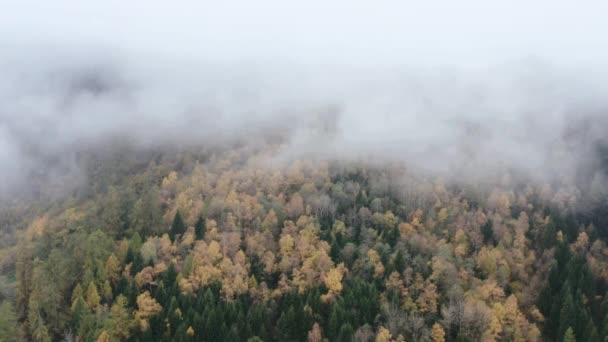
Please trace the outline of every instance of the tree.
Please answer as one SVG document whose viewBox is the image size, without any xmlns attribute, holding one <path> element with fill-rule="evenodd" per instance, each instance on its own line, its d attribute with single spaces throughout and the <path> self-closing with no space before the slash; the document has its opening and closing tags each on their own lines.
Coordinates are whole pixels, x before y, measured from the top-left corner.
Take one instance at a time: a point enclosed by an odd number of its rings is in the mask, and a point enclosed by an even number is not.
<svg viewBox="0 0 608 342">
<path fill-rule="evenodd" d="M 262 227 L 264 231 L 268 231 L 273 232 L 276 227 L 277 229 L 278 223 L 278 219 L 274 210 L 275 209 L 270 209 L 270 210 L 264 219 L 262 223 Z"/>
<path fill-rule="evenodd" d="M 390 342 L 392 338 L 392 335 L 389 330 L 382 326 L 379 327 L 376 337 L 376 342 Z"/>
<path fill-rule="evenodd" d="M 299 193 L 296 192 L 291 198 L 288 204 L 287 205 L 287 210 L 289 215 L 291 219 L 296 219 L 301 215 L 304 213 L 304 205 L 303 200 Z"/>
<path fill-rule="evenodd" d="M 72 292 L 71 301 L 70 303 L 73 305 L 77 298 L 78 299 L 80 297 L 84 297 L 83 289 L 82 288 L 80 284 L 81 283 L 78 283 Z"/>
<path fill-rule="evenodd" d="M 126 340 L 129 338 L 131 331 L 133 327 L 133 320 L 131 315 L 127 307 L 127 299 L 123 295 L 119 295 L 116 299 L 110 310 L 110 318 L 108 321 L 107 326 L 109 333 L 114 340 Z"/>
<path fill-rule="evenodd" d="M 99 294 L 97 288 L 93 282 L 91 281 L 88 286 L 86 300 L 89 307 L 94 309 L 96 307 L 100 304 L 100 299 L 101 299 Z"/>
<path fill-rule="evenodd" d="M 145 332 L 148 328 L 148 319 L 162 311 L 162 306 L 152 297 L 148 291 L 147 291 L 137 296 L 137 303 L 138 309 L 135 314 L 135 317 L 140 321 L 140 325 L 141 331 Z"/>
<path fill-rule="evenodd" d="M 82 296 L 78 296 L 74 301 L 71 307 L 72 317 L 72 324 L 75 328 L 79 327 L 81 322 L 85 316 L 89 313 L 89 308 L 87 304 L 84 300 Z"/>
<path fill-rule="evenodd" d="M 206 219 L 202 216 L 204 215 L 200 215 L 197 220 L 196 224 L 195 225 L 195 235 L 197 240 L 204 240 L 206 231 Z"/>
<path fill-rule="evenodd" d="M 568 328 L 576 325 L 577 313 L 574 301 L 570 292 L 570 288 L 567 283 L 561 291 L 563 295 L 563 300 L 560 312 L 559 313 L 559 321 L 558 336 L 563 336 Z"/>
<path fill-rule="evenodd" d="M 482 227 L 482 233 L 484 241 L 484 243 L 488 244 L 489 243 L 494 243 L 493 229 L 493 225 L 492 220 L 489 219 Z"/>
<path fill-rule="evenodd" d="M 318 323 L 315 323 L 310 331 L 309 331 L 307 336 L 308 342 L 322 342 L 322 335 L 320 327 Z"/>
<path fill-rule="evenodd" d="M 392 269 L 397 272 L 402 273 L 405 269 L 406 265 L 405 260 L 401 251 L 402 250 L 398 250 L 392 261 Z"/>
<path fill-rule="evenodd" d="M 105 265 L 104 270 L 105 270 L 105 274 L 108 279 L 112 284 L 116 284 L 116 283 L 120 277 L 121 266 L 119 261 L 114 254 L 113 252 L 108 258 Z"/>
<path fill-rule="evenodd" d="M 32 341 L 37 342 L 50 342 L 51 338 L 48 330 L 40 314 L 36 307 L 33 313 L 30 318 L 30 328 L 32 339 Z"/>
<path fill-rule="evenodd" d="M 159 226 L 162 221 L 162 213 L 158 190 L 152 186 L 147 188 L 141 196 L 135 203 L 132 218 L 132 225 L 136 232 L 140 232 L 146 236 L 155 233 L 159 231 Z"/>
<path fill-rule="evenodd" d="M 170 232 L 170 236 L 173 241 L 177 235 L 182 235 L 186 231 L 186 227 L 183 221 L 181 214 L 179 210 L 177 210 L 173 220 Z"/>
<path fill-rule="evenodd" d="M 576 338 L 574 333 L 572 327 L 568 327 L 568 330 L 567 328 L 564 334 L 563 341 L 564 342 L 576 342 Z"/>
<path fill-rule="evenodd" d="M 17 319 L 15 311 L 12 304 L 8 300 L 4 300 L 0 306 L 0 334 L 2 341 L 7 342 L 16 341 L 17 327 Z"/>
<path fill-rule="evenodd" d="M 102 332 L 97 339 L 97 342 L 110 342 L 111 340 L 109 335 L 106 331 L 102 331 Z"/>
<path fill-rule="evenodd" d="M 16 297 L 16 305 L 18 318 L 24 321 L 28 313 L 27 307 L 31 290 L 32 274 L 32 248 L 30 244 L 25 241 L 20 241 L 17 247 L 17 259 L 15 263 L 16 278 L 17 282 Z"/>
<path fill-rule="evenodd" d="M 122 202 L 119 193 L 114 186 L 110 187 L 107 195 L 105 199 L 102 203 L 103 205 L 102 207 L 103 211 L 101 215 L 102 217 L 104 231 L 111 233 L 112 236 L 119 236 L 123 227 L 122 216 Z"/>
<path fill-rule="evenodd" d="M 445 342 L 445 334 L 444 330 L 440 324 L 439 323 L 435 323 L 432 327 L 431 336 L 434 342 Z"/>
<path fill-rule="evenodd" d="M 341 327 L 337 338 L 336 341 L 343 342 L 348 342 L 352 341 L 353 336 L 354 332 L 352 326 L 348 323 L 344 323 Z"/>
<path fill-rule="evenodd" d="M 326 276 L 325 275 L 324 283 L 329 290 L 328 294 L 325 295 L 321 298 L 325 301 L 333 299 L 335 296 L 339 295 L 343 288 L 342 281 L 345 271 L 344 264 L 340 263 L 337 267 L 330 269 Z"/>
</svg>

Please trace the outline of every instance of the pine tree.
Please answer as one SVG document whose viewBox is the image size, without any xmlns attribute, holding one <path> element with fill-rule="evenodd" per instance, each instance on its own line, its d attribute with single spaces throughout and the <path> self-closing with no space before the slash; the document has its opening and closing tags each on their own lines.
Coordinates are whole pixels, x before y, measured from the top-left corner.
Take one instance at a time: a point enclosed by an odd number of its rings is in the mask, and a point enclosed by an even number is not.
<svg viewBox="0 0 608 342">
<path fill-rule="evenodd" d="M 177 210 L 173 220 L 170 232 L 170 236 L 172 240 L 174 240 L 176 236 L 181 235 L 186 231 L 186 227 L 184 223 L 179 210 Z"/>
<path fill-rule="evenodd" d="M 290 306 L 288 310 L 282 314 L 277 322 L 277 325 L 280 332 L 280 340 L 297 340 L 298 338 L 297 334 L 298 326 L 301 323 L 296 321 L 296 314 L 293 306 Z"/>
<path fill-rule="evenodd" d="M 404 271 L 406 266 L 405 261 L 405 260 L 401 251 L 402 250 L 398 250 L 392 261 L 392 269 L 395 271 L 399 272 L 400 274 Z"/>
<path fill-rule="evenodd" d="M 110 319 L 108 323 L 108 330 L 111 336 L 116 340 L 128 340 L 131 331 L 134 326 L 134 322 L 132 316 L 127 307 L 127 298 L 121 295 L 116 298 L 116 300 L 112 306 L 110 311 L 111 315 Z"/>
<path fill-rule="evenodd" d="M 572 329 L 572 326 L 575 326 L 577 314 L 574 302 L 567 283 L 566 284 L 562 292 L 563 298 L 563 303 L 560 311 L 559 318 L 558 336 L 563 336 L 568 328 Z"/>
<path fill-rule="evenodd" d="M 82 296 L 78 296 L 74 301 L 71 308 L 72 314 L 72 324 L 77 330 L 79 326 L 81 321 L 85 315 L 89 313 L 89 308 L 87 304 L 84 300 Z"/>
<path fill-rule="evenodd" d="M 206 219 L 202 216 L 204 215 L 200 215 L 195 225 L 195 231 L 196 239 L 198 240 L 202 240 L 205 238 L 206 228 Z"/>
<path fill-rule="evenodd" d="M 484 242 L 484 243 L 488 244 L 490 243 L 494 244 L 493 229 L 493 224 L 492 220 L 488 220 L 482 227 L 482 231 Z"/>
<path fill-rule="evenodd" d="M 336 341 L 341 342 L 348 342 L 352 341 L 354 332 L 352 327 L 350 324 L 346 323 L 341 326 L 337 339 L 336 340 Z"/>
<path fill-rule="evenodd" d="M 565 332 L 563 336 L 563 342 L 576 342 L 575 334 L 574 333 L 572 327 L 568 327 Z"/>
<path fill-rule="evenodd" d="M 16 341 L 17 325 L 17 317 L 14 309 L 12 304 L 8 300 L 4 300 L 0 306 L 0 336 L 2 336 L 2 340 L 7 342 L 12 341 Z"/>
<path fill-rule="evenodd" d="M 42 318 L 37 309 L 32 316 L 32 319 L 30 319 L 30 327 L 31 331 L 32 341 L 37 342 L 50 342 L 51 338 L 48 330 Z"/>
<path fill-rule="evenodd" d="M 327 335 L 330 339 L 335 339 L 339 333 L 339 329 L 341 328 L 341 323 L 343 322 L 342 318 L 341 310 L 338 304 L 334 304 L 331 311 L 328 322 Z"/>
</svg>

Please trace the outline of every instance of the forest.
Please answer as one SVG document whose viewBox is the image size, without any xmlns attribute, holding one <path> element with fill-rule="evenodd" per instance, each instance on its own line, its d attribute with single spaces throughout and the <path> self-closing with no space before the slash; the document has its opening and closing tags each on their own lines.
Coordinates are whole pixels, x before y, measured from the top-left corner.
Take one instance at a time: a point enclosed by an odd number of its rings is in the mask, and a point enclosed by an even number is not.
<svg viewBox="0 0 608 342">
<path fill-rule="evenodd" d="M 417 173 L 400 163 L 384 164 L 313 159 L 273 160 L 277 145 L 271 142 L 261 148 L 238 144 L 220 149 L 205 147 L 139 151 L 120 148 L 89 154 L 80 161 L 89 182 L 59 197 L 46 195 L 43 181 L 35 199 L 12 198 L 3 202 L 1 215 L 0 266 L 0 341 L 516 341 L 604 341 L 608 336 L 608 251 L 605 207 L 581 208 L 581 192 L 571 185 L 555 182 L 527 182 L 506 173 L 494 184 L 458 183 Z"/>
<path fill-rule="evenodd" d="M 0 342 L 261 342 L 608 342 L 608 1 L 393 1 L 280 1 L 132 1 L 23 0 L 3 2 L 0 11 Z"/>
</svg>

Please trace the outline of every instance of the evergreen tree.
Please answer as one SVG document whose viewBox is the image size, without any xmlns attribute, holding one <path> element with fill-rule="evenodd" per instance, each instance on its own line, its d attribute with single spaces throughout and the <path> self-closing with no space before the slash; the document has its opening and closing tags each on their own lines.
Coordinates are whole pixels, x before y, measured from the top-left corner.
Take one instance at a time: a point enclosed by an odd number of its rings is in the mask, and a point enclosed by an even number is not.
<svg viewBox="0 0 608 342">
<path fill-rule="evenodd" d="M 563 336 L 563 342 L 576 342 L 575 334 L 574 333 L 572 327 L 568 327 L 565 332 Z"/>
<path fill-rule="evenodd" d="M 562 290 L 563 302 L 559 315 L 559 324 L 557 332 L 557 336 L 563 336 L 568 328 L 572 329 L 572 327 L 576 325 L 577 317 L 577 313 L 573 298 L 570 292 L 570 288 L 567 283 Z"/>
<path fill-rule="evenodd" d="M 339 329 L 340 329 L 343 322 L 341 311 L 341 309 L 338 304 L 334 303 L 332 307 L 328 321 L 328 325 L 326 331 L 327 331 L 327 335 L 331 340 L 336 339 L 339 333 Z"/>
<path fill-rule="evenodd" d="M 341 342 L 348 342 L 352 341 L 354 332 L 352 327 L 350 324 L 346 323 L 341 326 L 337 339 L 336 340 L 336 341 Z"/>
<path fill-rule="evenodd" d="M 32 315 L 32 319 L 30 319 L 30 326 L 32 341 L 37 342 L 51 342 L 51 337 L 42 317 L 41 316 L 37 309 Z"/>
<path fill-rule="evenodd" d="M 481 229 L 483 235 L 484 243 L 489 244 L 494 244 L 493 228 L 493 224 L 492 220 L 487 220 L 487 222 L 483 225 Z"/>
<path fill-rule="evenodd" d="M 277 327 L 279 331 L 279 340 L 297 340 L 299 339 L 297 335 L 298 325 L 302 322 L 298 322 L 296 318 L 296 314 L 293 306 L 290 306 L 288 310 L 282 313 L 277 323 Z"/>
<path fill-rule="evenodd" d="M 400 250 L 398 250 L 392 261 L 392 269 L 395 271 L 399 272 L 400 274 L 404 271 L 406 266 L 405 261 L 403 254 Z"/>
<path fill-rule="evenodd" d="M 183 221 L 181 214 L 179 210 L 177 210 L 172 223 L 171 229 L 169 234 L 172 240 L 174 240 L 176 236 L 180 235 L 181 236 L 186 231 L 186 227 Z"/>
<path fill-rule="evenodd" d="M 206 219 L 202 216 L 204 215 L 200 215 L 195 225 L 195 231 L 196 239 L 199 240 L 204 240 L 206 231 Z"/>
<path fill-rule="evenodd" d="M 4 300 L 0 306 L 0 334 L 2 340 L 7 342 L 16 341 L 17 325 L 17 316 L 14 309 L 12 304 L 8 300 Z"/>
</svg>

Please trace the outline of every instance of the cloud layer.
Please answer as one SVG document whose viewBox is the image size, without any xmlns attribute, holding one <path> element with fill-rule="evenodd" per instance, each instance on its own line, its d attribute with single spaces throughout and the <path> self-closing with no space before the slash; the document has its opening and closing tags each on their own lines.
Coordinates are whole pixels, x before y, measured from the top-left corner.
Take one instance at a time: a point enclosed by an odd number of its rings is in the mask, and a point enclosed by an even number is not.
<svg viewBox="0 0 608 342">
<path fill-rule="evenodd" d="M 106 2 L 91 9 L 75 2 L 61 1 L 46 9 L 33 11 L 26 1 L 0 14 L 0 136 L 1 191 L 27 183 L 27 175 L 36 172 L 61 173 L 76 164 L 70 153 L 86 151 L 115 136 L 128 136 L 134 143 L 146 146 L 168 143 L 193 144 L 251 139 L 270 131 L 286 134 L 289 142 L 282 151 L 283 157 L 313 156 L 322 158 L 396 160 L 428 172 L 452 178 L 465 177 L 470 180 L 492 177 L 510 169 L 534 179 L 575 181 L 582 173 L 598 178 L 598 146 L 606 144 L 608 76 L 605 62 L 608 52 L 600 33 L 608 29 L 601 17 L 602 2 L 570 7 L 549 2 L 512 4 L 494 8 L 482 1 L 467 1 L 454 5 L 433 4 L 412 6 L 386 1 L 372 6 L 339 2 L 329 5 L 315 1 L 295 7 L 269 0 L 253 5 L 203 5 L 191 3 L 181 7 Z"/>
</svg>

